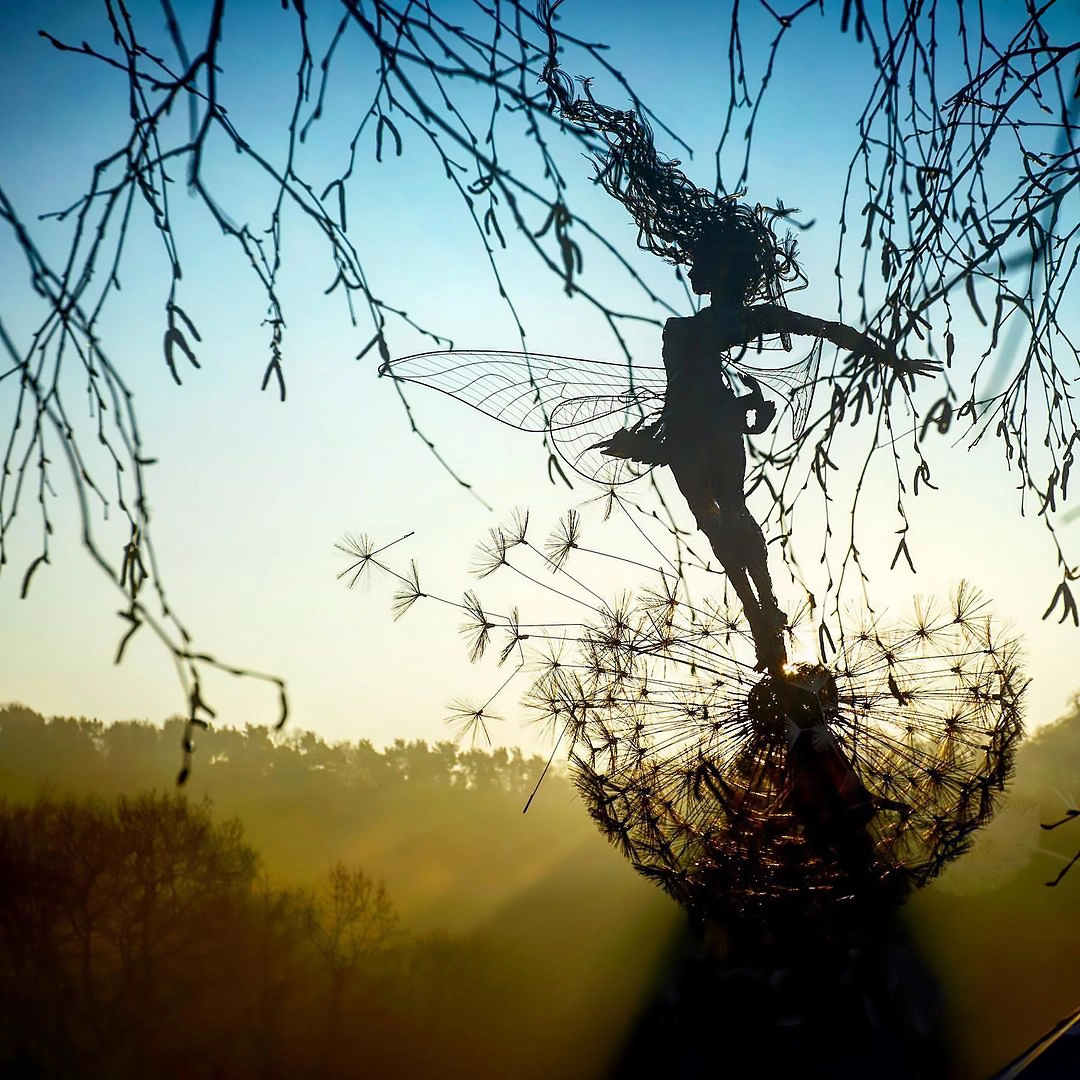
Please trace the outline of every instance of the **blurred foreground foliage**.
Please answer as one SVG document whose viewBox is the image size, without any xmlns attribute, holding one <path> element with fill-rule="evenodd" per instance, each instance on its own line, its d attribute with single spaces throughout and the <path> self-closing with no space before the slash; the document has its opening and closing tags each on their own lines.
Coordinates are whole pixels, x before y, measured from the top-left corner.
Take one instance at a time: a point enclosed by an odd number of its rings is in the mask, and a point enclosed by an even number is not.
<svg viewBox="0 0 1080 1080">
<path fill-rule="evenodd" d="M 89 719 L 45 718 L 20 705 L 0 708 L 0 1067 L 3 1075 L 216 1076 L 603 1076 L 618 1057 L 640 1008 L 662 990 L 682 920 L 669 900 L 637 876 L 596 832 L 562 776 L 550 773 L 527 816 L 520 811 L 544 763 L 518 752 L 399 742 L 380 751 L 366 742 L 330 746 L 308 732 L 277 740 L 263 727 L 205 733 L 198 765 L 186 794 L 155 793 L 172 775 L 183 721 L 105 725 Z M 1080 842 L 1071 824 L 1050 833 L 1038 827 L 1074 804 L 1080 768 L 1080 698 L 1075 709 L 1021 747 L 1010 800 L 967 857 L 904 908 L 912 948 L 938 980 L 955 1077 L 983 1078 L 1029 1044 L 1080 1001 L 1080 878 L 1045 888 Z M 787 987 L 814 983 L 813 971 L 766 979 L 761 1023 L 791 1016 Z M 714 1044 L 717 1061 L 732 1062 L 740 1035 L 717 1017 L 713 1033 L 681 1033 Z"/>
</svg>

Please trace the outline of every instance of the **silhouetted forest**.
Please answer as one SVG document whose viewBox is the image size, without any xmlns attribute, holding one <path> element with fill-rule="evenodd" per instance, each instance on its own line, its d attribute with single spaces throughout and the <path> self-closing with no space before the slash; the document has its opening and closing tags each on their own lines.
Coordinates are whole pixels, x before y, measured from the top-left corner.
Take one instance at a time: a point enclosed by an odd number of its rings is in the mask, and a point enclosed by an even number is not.
<svg viewBox="0 0 1080 1080">
<path fill-rule="evenodd" d="M 44 718 L 12 705 L 0 711 L 0 822 L 3 894 L 0 1023 L 0 1073 L 46 1075 L 596 1076 L 633 1019 L 679 916 L 664 896 L 634 875 L 592 827 L 563 777 L 552 771 L 527 816 L 520 812 L 544 764 L 515 752 L 460 750 L 452 744 L 398 743 L 378 751 L 367 741 L 331 747 L 307 732 L 277 741 L 265 727 L 203 733 L 193 775 L 181 796 L 171 792 L 183 722 L 103 724 L 83 718 Z"/>
<path fill-rule="evenodd" d="M 4 1075 L 215 1076 L 602 1076 L 620 1053 L 639 1011 L 663 991 L 667 958 L 674 953 L 683 922 L 675 906 L 634 872 L 595 831 L 563 775 L 549 774 L 527 816 L 520 813 L 544 763 L 519 753 L 400 742 L 381 750 L 364 741 L 331 746 L 307 732 L 276 741 L 265 727 L 206 732 L 185 794 L 171 792 L 183 722 L 104 724 L 81 718 L 45 718 L 19 705 L 0 711 L 0 1067 Z M 909 940 L 941 986 L 938 999 L 957 1077 L 983 1077 L 1021 1050 L 1080 1000 L 1080 877 L 1046 888 L 1080 842 L 1080 828 L 1039 829 L 1074 803 L 1080 767 L 1080 701 L 1077 709 L 1021 747 L 1011 799 L 968 856 L 905 908 Z M 762 980 L 761 1025 L 791 1021 L 791 978 Z M 703 1040 L 710 1060 L 737 1056 L 738 1024 L 713 1021 L 714 1030 L 679 1035 Z"/>
</svg>

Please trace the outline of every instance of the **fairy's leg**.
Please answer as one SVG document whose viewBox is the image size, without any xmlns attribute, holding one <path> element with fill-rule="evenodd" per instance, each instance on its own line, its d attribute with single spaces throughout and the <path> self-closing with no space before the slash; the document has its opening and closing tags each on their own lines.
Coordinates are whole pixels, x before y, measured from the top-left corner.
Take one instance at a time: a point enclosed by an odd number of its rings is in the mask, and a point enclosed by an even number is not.
<svg viewBox="0 0 1080 1080">
<path fill-rule="evenodd" d="M 760 668 L 779 675 L 787 659 L 782 634 L 787 619 L 777 606 L 768 572 L 765 540 L 758 525 L 743 507 L 734 514 L 725 512 L 715 498 L 710 487 L 697 482 L 695 478 L 677 474 L 676 478 L 699 527 L 727 575 L 742 605 L 754 638 Z"/>
<path fill-rule="evenodd" d="M 751 623 L 761 667 L 778 676 L 788 659 L 782 633 L 787 620 L 777 603 L 767 565 L 767 549 L 760 527 L 742 504 L 732 513 L 717 505 L 715 518 L 710 522 L 711 542 L 715 552 L 719 542 L 727 558 L 726 566 L 737 567 L 739 576 L 753 596 L 754 618 Z"/>
<path fill-rule="evenodd" d="M 787 660 L 783 637 L 783 631 L 787 621 L 785 613 L 780 609 L 773 590 L 772 582 L 767 563 L 767 547 L 760 527 L 746 509 L 745 504 L 741 504 L 732 516 L 736 523 L 733 531 L 736 535 L 741 559 L 756 590 L 762 619 L 765 625 L 763 631 L 768 638 L 766 667 L 771 671 L 783 667 Z"/>
</svg>

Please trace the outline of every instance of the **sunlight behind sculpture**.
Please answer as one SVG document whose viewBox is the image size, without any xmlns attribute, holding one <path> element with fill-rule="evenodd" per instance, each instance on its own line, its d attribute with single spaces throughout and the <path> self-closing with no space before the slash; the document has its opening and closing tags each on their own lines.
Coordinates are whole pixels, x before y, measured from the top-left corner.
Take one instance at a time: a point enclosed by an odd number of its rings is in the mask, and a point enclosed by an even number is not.
<svg viewBox="0 0 1080 1080">
<path fill-rule="evenodd" d="M 971 589 L 961 586 L 945 610 L 920 607 L 907 622 L 886 626 L 868 619 L 846 635 L 830 664 L 790 664 L 782 679 L 760 674 L 741 656 L 739 629 L 718 612 L 707 613 L 645 595 L 617 619 L 606 617 L 585 632 L 575 655 L 541 673 L 529 698 L 547 721 L 565 729 L 574 746 L 572 758 L 579 790 L 599 827 L 637 868 L 695 914 L 722 919 L 735 915 L 768 919 L 823 910 L 825 905 L 892 904 L 926 883 L 967 848 L 972 832 L 989 818 L 1007 777 L 1021 732 L 1022 679 L 1015 646 Z"/>
</svg>

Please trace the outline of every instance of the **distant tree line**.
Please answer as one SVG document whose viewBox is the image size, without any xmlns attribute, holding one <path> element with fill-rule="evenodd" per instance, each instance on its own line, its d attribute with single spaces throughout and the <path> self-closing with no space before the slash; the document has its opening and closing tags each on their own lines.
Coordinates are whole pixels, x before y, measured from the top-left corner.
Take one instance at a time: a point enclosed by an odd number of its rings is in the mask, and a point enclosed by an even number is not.
<svg viewBox="0 0 1080 1080">
<path fill-rule="evenodd" d="M 218 728 L 201 734 L 194 769 L 185 789 L 196 800 L 209 797 L 219 815 L 240 817 L 251 840 L 280 876 L 309 885 L 340 859 L 370 867 L 385 878 L 408 918 L 432 926 L 459 925 L 458 905 L 471 905 L 478 891 L 505 888 L 522 864 L 520 846 L 551 859 L 581 843 L 604 846 L 575 802 L 565 776 L 551 770 L 529 815 L 520 814 L 545 764 L 519 750 L 467 748 L 453 744 L 397 741 L 381 750 L 365 740 L 332 744 L 299 729 L 283 738 L 265 726 L 241 728 Z M 138 721 L 108 724 L 82 717 L 44 717 L 23 705 L 0 707 L 0 796 L 28 800 L 44 790 L 112 795 L 172 788 L 184 721 L 178 717 L 157 725 Z M 493 822 L 514 827 L 493 831 Z M 444 883 L 433 892 L 431 881 Z"/>
<path fill-rule="evenodd" d="M 268 727 L 248 725 L 244 728 L 219 727 L 202 737 L 192 786 L 212 787 L 227 777 L 230 786 L 264 783 L 272 778 L 283 783 L 317 774 L 351 789 L 362 790 L 391 787 L 406 781 L 414 784 L 499 791 L 528 797 L 544 764 L 542 757 L 527 757 L 518 749 L 463 749 L 450 740 L 436 744 L 398 739 L 380 751 L 368 740 L 329 744 L 310 731 L 297 731 L 284 738 Z M 10 794 L 29 793 L 42 779 L 61 787 L 72 785 L 80 790 L 120 791 L 138 787 L 171 785 L 186 721 L 177 716 L 160 725 L 136 720 L 107 725 L 95 719 L 56 716 L 48 719 L 21 704 L 0 705 L 0 790 Z"/>
</svg>

